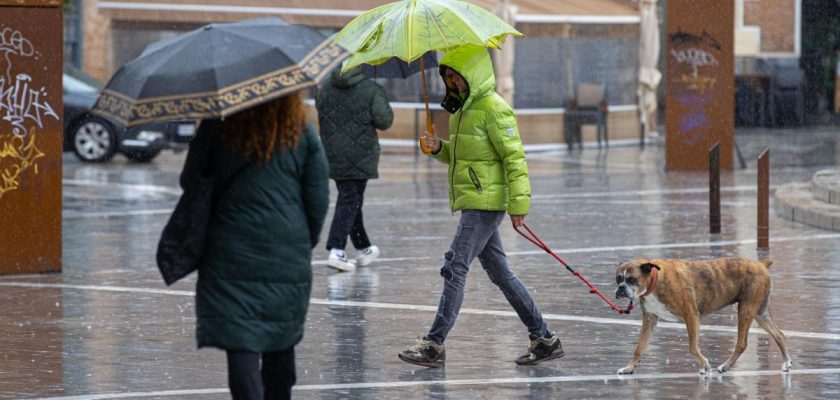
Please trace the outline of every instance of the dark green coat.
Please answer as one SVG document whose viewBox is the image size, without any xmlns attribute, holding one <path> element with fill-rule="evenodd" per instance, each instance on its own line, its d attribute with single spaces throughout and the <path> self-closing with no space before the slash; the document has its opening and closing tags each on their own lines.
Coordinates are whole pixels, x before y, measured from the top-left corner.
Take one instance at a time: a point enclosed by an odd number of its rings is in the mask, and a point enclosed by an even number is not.
<svg viewBox="0 0 840 400">
<path fill-rule="evenodd" d="M 311 250 L 317 243 L 329 204 L 327 166 L 320 140 L 314 130 L 308 127 L 297 148 L 276 153 L 265 165 L 249 163 L 220 196 L 210 220 L 205 253 L 200 266 L 196 291 L 196 334 L 199 347 L 209 346 L 223 349 L 257 352 L 282 351 L 295 345 L 302 339 L 312 280 L 311 263 Z M 235 173 L 246 161 L 215 139 L 210 147 L 216 170 L 221 173 L 222 179 Z M 212 135 L 218 131 L 218 122 L 206 121 L 202 126 L 190 147 L 181 180 L 186 191 L 197 169 L 191 159 L 193 149 L 201 148 L 202 141 L 212 140 Z"/>
<path fill-rule="evenodd" d="M 384 88 L 365 76 L 360 67 L 343 75 L 339 73 L 340 68 L 335 70 L 330 79 L 320 86 L 316 99 L 316 106 L 319 118 L 320 132 L 330 166 L 330 179 L 378 179 L 379 143 L 376 129 L 385 130 L 392 126 L 393 116 Z"/>
</svg>

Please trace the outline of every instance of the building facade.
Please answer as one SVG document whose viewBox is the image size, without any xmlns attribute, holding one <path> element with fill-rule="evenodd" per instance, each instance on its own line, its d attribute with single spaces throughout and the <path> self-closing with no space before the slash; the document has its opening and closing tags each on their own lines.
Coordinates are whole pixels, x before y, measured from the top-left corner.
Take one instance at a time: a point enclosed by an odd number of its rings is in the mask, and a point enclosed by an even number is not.
<svg viewBox="0 0 840 400">
<path fill-rule="evenodd" d="M 802 0 L 735 0 L 736 5 L 735 38 L 736 44 L 735 51 L 737 59 L 736 66 L 736 73 L 749 73 L 753 69 L 758 67 L 753 64 L 760 62 L 772 64 L 797 62 L 801 54 L 802 44 L 801 32 L 802 28 Z"/>
<path fill-rule="evenodd" d="M 559 141 L 562 130 L 562 111 L 572 87 L 579 82 L 600 82 L 606 84 L 611 108 L 611 134 L 637 135 L 635 99 L 637 64 L 635 60 L 638 47 L 638 13 L 633 4 L 623 0 L 559 0 L 548 2 L 536 0 L 511 0 L 518 9 L 515 27 L 527 35 L 528 40 L 517 40 L 514 75 L 516 108 L 529 109 L 522 117 L 523 131 L 530 131 L 525 140 L 536 143 Z M 122 64 L 136 57 L 149 43 L 188 31 L 209 23 L 275 15 L 289 22 L 302 24 L 319 29 L 328 34 L 338 30 L 361 12 L 389 2 L 389 0 L 360 0 L 351 2 L 340 0 L 241 0 L 213 0 L 198 2 L 191 0 L 160 1 L 156 0 L 80 0 L 83 25 L 81 68 L 103 82 Z M 402 81 L 383 81 L 397 107 L 397 124 L 383 136 L 396 138 L 412 138 L 420 129 L 415 122 L 421 97 L 419 76 Z M 438 100 L 444 90 L 434 75 L 430 81 L 433 101 Z M 496 0 L 478 0 L 472 1 L 490 10 L 496 5 Z M 572 64 L 565 62 L 568 57 L 575 58 Z M 615 63 L 615 57 L 628 62 Z"/>
</svg>

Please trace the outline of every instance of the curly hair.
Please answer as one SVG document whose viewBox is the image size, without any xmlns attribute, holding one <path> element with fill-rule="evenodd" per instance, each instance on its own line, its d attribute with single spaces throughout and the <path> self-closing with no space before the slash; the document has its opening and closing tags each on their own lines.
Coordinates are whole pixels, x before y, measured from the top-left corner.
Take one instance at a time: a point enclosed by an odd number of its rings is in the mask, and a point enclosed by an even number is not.
<svg viewBox="0 0 840 400">
<path fill-rule="evenodd" d="M 268 163 L 277 148 L 281 151 L 291 148 L 296 148 L 306 124 L 306 112 L 303 101 L 303 93 L 299 91 L 238 113 L 222 121 L 221 128 L 221 139 L 237 153 L 247 158 L 252 158 L 262 164 Z"/>
</svg>

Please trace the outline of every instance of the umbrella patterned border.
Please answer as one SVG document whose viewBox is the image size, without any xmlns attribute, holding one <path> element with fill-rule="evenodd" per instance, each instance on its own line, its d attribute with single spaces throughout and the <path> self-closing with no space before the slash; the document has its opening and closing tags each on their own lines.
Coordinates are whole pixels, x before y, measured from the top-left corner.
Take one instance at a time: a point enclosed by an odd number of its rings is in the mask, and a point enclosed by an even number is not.
<svg viewBox="0 0 840 400">
<path fill-rule="evenodd" d="M 255 78 L 222 88 L 217 91 L 171 96 L 164 96 L 137 100 L 115 91 L 104 89 L 91 113 L 105 117 L 128 127 L 150 122 L 167 120 L 215 118 L 228 116 L 244 109 L 288 94 L 315 85 L 350 55 L 332 40 L 327 40 L 302 59 L 299 66 L 286 67 Z"/>
</svg>

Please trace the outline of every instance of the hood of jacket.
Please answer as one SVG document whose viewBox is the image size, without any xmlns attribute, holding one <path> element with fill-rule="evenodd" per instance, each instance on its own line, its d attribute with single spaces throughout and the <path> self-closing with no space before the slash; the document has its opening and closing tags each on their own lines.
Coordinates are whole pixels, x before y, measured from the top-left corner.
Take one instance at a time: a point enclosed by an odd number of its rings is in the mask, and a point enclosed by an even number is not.
<svg viewBox="0 0 840 400">
<path fill-rule="evenodd" d="M 467 83 L 469 91 L 469 97 L 465 99 L 462 109 L 466 109 L 474 101 L 487 95 L 487 94 L 495 91 L 495 79 L 492 63 L 488 51 L 484 46 L 466 45 L 457 48 L 447 53 L 440 61 L 441 69 L 442 74 L 444 70 L 442 68 L 447 67 L 453 69 L 465 79 Z"/>
<path fill-rule="evenodd" d="M 355 68 L 343 74 L 342 75 L 340 66 L 333 71 L 330 80 L 332 85 L 338 88 L 348 88 L 356 85 L 367 78 L 367 77 L 364 73 L 362 68 Z"/>
</svg>

